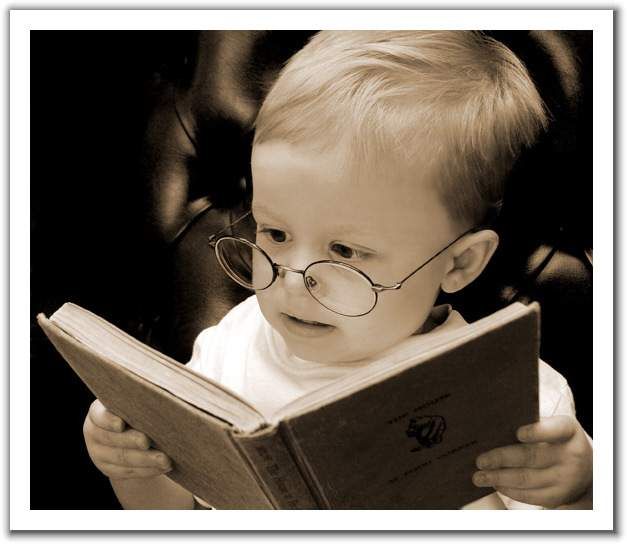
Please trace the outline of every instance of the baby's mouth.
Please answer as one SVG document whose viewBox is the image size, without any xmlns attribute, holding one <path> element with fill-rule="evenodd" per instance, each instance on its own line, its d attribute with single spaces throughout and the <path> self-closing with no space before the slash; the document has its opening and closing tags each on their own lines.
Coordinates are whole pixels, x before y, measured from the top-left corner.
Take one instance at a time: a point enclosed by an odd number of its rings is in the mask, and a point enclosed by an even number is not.
<svg viewBox="0 0 627 544">
<path fill-rule="evenodd" d="M 308 336 L 322 333 L 329 332 L 336 328 L 332 325 L 312 320 L 307 320 L 285 313 L 281 313 L 281 316 L 288 330 L 299 335 L 304 334 Z"/>
<path fill-rule="evenodd" d="M 315 321 L 305 320 L 289 314 L 281 314 L 283 315 L 289 319 L 300 324 L 308 325 L 313 326 L 329 327 L 333 327 L 334 326 L 324 323 Z"/>
</svg>

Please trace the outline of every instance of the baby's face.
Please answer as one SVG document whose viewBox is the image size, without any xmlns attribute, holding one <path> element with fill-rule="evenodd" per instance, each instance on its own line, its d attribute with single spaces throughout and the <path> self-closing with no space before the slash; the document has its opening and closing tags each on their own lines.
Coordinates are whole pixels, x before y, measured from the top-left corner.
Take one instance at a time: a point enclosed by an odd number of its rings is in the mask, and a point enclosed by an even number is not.
<svg viewBox="0 0 627 544">
<path fill-rule="evenodd" d="M 460 234 L 450 219 L 435 190 L 419 172 L 404 175 L 390 168 L 388 179 L 381 179 L 373 171 L 360 179 L 351 179 L 350 173 L 341 171 L 341 149 L 331 153 L 320 153 L 303 146 L 294 146 L 278 140 L 255 146 L 252 159 L 253 187 L 253 212 L 257 225 L 257 242 L 276 263 L 302 270 L 315 261 L 330 259 L 349 263 L 366 273 L 375 284 L 391 285 L 399 281 Z M 339 315 L 323 307 L 307 291 L 301 274 L 286 272 L 267 289 L 257 293 L 261 311 L 273 328 L 279 332 L 292 352 L 303 359 L 329 363 L 348 362 L 375 355 L 419 330 L 431 311 L 443 278 L 451 264 L 445 252 L 405 282 L 400 290 L 382 292 L 374 309 L 365 316 L 349 317 Z"/>
</svg>

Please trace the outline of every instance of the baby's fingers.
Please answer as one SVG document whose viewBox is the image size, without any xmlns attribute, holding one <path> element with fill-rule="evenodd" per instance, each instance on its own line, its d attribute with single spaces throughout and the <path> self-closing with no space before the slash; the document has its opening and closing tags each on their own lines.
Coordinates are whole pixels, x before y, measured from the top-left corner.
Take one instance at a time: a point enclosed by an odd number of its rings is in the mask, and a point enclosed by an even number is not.
<svg viewBox="0 0 627 544">
<path fill-rule="evenodd" d="M 122 466 L 106 463 L 100 463 L 99 468 L 105 475 L 114 480 L 119 479 L 130 479 L 155 477 L 165 473 L 161 469 L 145 467 L 134 467 Z"/>
<path fill-rule="evenodd" d="M 128 429 L 123 432 L 111 432 L 95 425 L 89 425 L 84 427 L 84 433 L 86 437 L 95 443 L 118 448 L 126 448 L 142 450 L 148 450 L 151 444 L 149 439 L 145 434 L 133 429 Z"/>
<path fill-rule="evenodd" d="M 536 423 L 520 427 L 517 432 L 517 439 L 524 443 L 545 442 L 564 442 L 572 438 L 578 429 L 578 425 L 576 420 L 569 416 L 554 416 L 542 420 Z"/>
<path fill-rule="evenodd" d="M 493 449 L 478 456 L 476 462 L 477 468 L 484 470 L 490 469 L 523 467 L 532 468 L 544 468 L 553 465 L 556 461 L 556 450 L 547 444 L 518 444 Z"/>
<path fill-rule="evenodd" d="M 593 493 L 592 486 L 590 486 L 585 493 L 573 502 L 572 502 L 558 506 L 557 509 L 575 509 L 579 510 L 584 509 L 593 509 Z"/>
<path fill-rule="evenodd" d="M 527 489 L 534 489 L 548 486 L 554 484 L 554 479 L 549 471 L 524 468 L 507 469 L 475 472 L 473 476 L 473 483 L 479 487 L 492 487 L 497 488 L 502 487 L 506 488 Z"/>
<path fill-rule="evenodd" d="M 99 464 L 111 464 L 124 467 L 139 468 L 152 468 L 157 469 L 162 472 L 171 470 L 171 463 L 168 457 L 164 453 L 157 450 L 149 450 L 145 451 L 126 448 L 120 448 L 104 446 L 98 446 L 96 453 Z"/>
</svg>

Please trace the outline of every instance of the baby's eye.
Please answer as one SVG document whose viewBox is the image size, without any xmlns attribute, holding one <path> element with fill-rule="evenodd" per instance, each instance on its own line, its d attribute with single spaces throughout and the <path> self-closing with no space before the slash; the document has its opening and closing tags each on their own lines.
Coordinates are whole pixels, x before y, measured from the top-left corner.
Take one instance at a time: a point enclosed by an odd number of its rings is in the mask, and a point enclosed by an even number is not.
<svg viewBox="0 0 627 544">
<path fill-rule="evenodd" d="M 268 228 L 261 228 L 258 232 L 275 243 L 282 243 L 287 241 L 287 234 L 283 231 L 278 229 Z"/>
<path fill-rule="evenodd" d="M 358 250 L 347 245 L 335 242 L 330 245 L 330 251 L 337 256 L 343 259 L 348 259 L 346 260 L 364 258 L 367 254 L 364 252 Z"/>
</svg>

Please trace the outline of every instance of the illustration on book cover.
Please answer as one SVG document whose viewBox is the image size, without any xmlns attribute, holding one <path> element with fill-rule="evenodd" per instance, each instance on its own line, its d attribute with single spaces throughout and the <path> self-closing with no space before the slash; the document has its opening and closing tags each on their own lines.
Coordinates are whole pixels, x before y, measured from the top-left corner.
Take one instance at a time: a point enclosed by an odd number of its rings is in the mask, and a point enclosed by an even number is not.
<svg viewBox="0 0 627 544">
<path fill-rule="evenodd" d="M 418 452 L 425 448 L 430 448 L 442 442 L 444 433 L 446 429 L 446 422 L 443 416 L 436 415 L 427 415 L 416 418 L 410 418 L 406 432 L 407 438 L 414 438 L 419 445 L 411 449 L 412 452 Z"/>
</svg>

